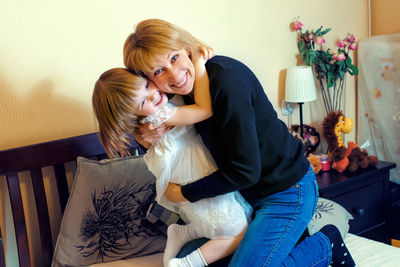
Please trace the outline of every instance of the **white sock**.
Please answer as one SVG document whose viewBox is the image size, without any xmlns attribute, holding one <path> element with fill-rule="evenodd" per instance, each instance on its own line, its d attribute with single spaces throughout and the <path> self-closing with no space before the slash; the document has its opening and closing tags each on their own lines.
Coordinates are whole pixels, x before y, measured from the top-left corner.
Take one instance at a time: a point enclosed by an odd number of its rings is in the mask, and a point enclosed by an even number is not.
<svg viewBox="0 0 400 267">
<path fill-rule="evenodd" d="M 192 240 L 200 238 L 196 232 L 194 227 L 189 224 L 187 225 L 183 225 L 173 224 L 168 227 L 167 234 L 167 242 L 163 258 L 164 266 L 167 266 L 169 260 L 176 257 L 182 247 L 188 242 Z"/>
<path fill-rule="evenodd" d="M 171 259 L 168 263 L 168 267 L 201 267 L 208 266 L 199 248 L 183 258 L 175 258 Z"/>
</svg>

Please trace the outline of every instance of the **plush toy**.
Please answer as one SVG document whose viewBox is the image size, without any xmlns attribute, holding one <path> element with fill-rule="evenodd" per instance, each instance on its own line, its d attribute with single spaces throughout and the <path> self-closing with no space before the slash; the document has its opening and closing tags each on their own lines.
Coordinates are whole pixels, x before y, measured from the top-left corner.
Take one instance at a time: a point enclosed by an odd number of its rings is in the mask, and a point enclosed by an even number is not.
<svg viewBox="0 0 400 267">
<path fill-rule="evenodd" d="M 349 165 L 347 168 L 348 171 L 353 172 L 357 171 L 360 168 L 366 168 L 372 166 L 374 166 L 378 164 L 378 159 L 377 157 L 372 155 L 368 155 L 367 151 L 359 147 L 353 142 L 349 142 L 348 145 L 348 150 L 351 146 L 352 147 L 351 152 L 348 156 L 349 161 Z"/>
<path fill-rule="evenodd" d="M 378 158 L 375 156 L 371 156 L 364 150 L 358 147 L 358 145 L 354 142 L 348 142 L 347 148 L 343 141 L 342 135 L 351 132 L 353 123 L 351 119 L 345 117 L 341 111 L 336 112 L 330 112 L 324 120 L 322 124 L 322 132 L 324 140 L 328 143 L 328 152 L 332 160 L 332 167 L 341 173 L 346 170 L 350 172 L 354 172 L 361 168 L 366 168 L 370 166 L 375 166 L 378 162 Z"/>
<path fill-rule="evenodd" d="M 322 124 L 322 134 L 324 139 L 328 145 L 328 153 L 332 153 L 337 150 L 341 147 L 345 147 L 343 140 L 342 134 L 346 134 L 351 132 L 353 127 L 353 123 L 352 119 L 345 117 L 341 111 L 332 111 L 327 115 Z"/>
<path fill-rule="evenodd" d="M 304 144 L 305 148 L 305 155 L 306 157 L 310 154 L 314 152 L 316 150 L 320 143 L 320 135 L 314 127 L 304 124 L 303 125 L 303 138 L 301 138 L 300 131 L 300 126 L 296 124 L 295 124 L 291 126 L 290 131 L 293 135 L 293 136 Z"/>
<path fill-rule="evenodd" d="M 332 167 L 338 171 L 340 174 L 344 171 L 349 167 L 350 163 L 349 157 L 352 152 L 352 150 L 357 146 L 354 142 L 350 142 L 349 141 L 347 149 L 344 145 L 331 153 L 332 161 Z"/>
<path fill-rule="evenodd" d="M 307 158 L 308 162 L 309 161 L 312 168 L 315 174 L 318 174 L 322 167 L 319 157 L 311 153 L 310 153 Z"/>
</svg>

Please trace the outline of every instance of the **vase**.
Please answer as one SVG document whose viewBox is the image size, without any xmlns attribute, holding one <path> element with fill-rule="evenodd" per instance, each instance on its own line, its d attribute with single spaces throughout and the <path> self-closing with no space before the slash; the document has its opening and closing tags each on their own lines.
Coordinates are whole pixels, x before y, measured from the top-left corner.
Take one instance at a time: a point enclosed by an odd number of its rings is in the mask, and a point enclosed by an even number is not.
<svg viewBox="0 0 400 267">
<path fill-rule="evenodd" d="M 322 102 L 324 105 L 325 110 L 326 114 L 327 114 L 333 111 L 341 111 L 344 113 L 344 102 L 345 96 L 344 98 L 345 92 L 345 77 L 343 77 L 343 79 L 340 78 L 333 82 L 332 86 L 328 87 L 328 85 L 325 79 L 322 79 L 318 80 L 321 94 L 320 94 Z"/>
<path fill-rule="evenodd" d="M 318 149 L 320 153 L 324 154 L 328 152 L 328 146 L 326 140 L 324 140 L 323 135 L 322 123 L 328 114 L 333 111 L 337 112 L 341 110 L 344 115 L 345 113 L 345 79 L 339 79 L 330 87 L 328 87 L 326 81 L 322 80 L 316 79 L 317 83 L 317 101 L 311 104 L 311 120 L 315 122 L 318 126 L 316 127 L 319 132 L 321 137 L 321 141 Z M 345 141 L 346 136 L 343 136 L 343 141 Z"/>
</svg>

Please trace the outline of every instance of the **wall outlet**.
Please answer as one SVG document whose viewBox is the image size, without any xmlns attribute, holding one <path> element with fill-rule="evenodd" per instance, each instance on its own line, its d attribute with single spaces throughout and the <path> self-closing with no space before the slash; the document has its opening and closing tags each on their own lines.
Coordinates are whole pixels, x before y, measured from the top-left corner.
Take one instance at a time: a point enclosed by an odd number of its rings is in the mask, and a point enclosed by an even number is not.
<svg viewBox="0 0 400 267">
<path fill-rule="evenodd" d="M 282 102 L 282 107 L 281 109 L 282 115 L 287 116 L 292 114 L 294 110 L 294 104 L 290 102 L 286 102 L 284 99 Z"/>
</svg>

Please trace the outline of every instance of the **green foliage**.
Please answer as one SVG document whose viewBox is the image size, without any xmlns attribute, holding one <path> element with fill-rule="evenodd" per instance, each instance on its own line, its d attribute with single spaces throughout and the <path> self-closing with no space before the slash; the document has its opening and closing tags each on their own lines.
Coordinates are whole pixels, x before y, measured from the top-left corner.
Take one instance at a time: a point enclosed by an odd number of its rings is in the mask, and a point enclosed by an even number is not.
<svg viewBox="0 0 400 267">
<path fill-rule="evenodd" d="M 342 40 L 337 41 L 337 51 L 335 52 L 330 49 L 323 49 L 325 41 L 323 36 L 331 30 L 330 28 L 324 29 L 322 26 L 316 30 L 305 30 L 303 33 L 301 22 L 298 21 L 294 23 L 294 30 L 299 32 L 297 45 L 301 56 L 307 66 L 312 66 L 314 73 L 320 84 L 326 111 L 328 112 L 340 109 L 340 105 L 346 72 L 352 75 L 358 75 L 358 69 L 352 62 L 350 55 L 349 56 L 350 51 L 357 49 L 357 44 L 353 35 L 349 34 Z"/>
</svg>

